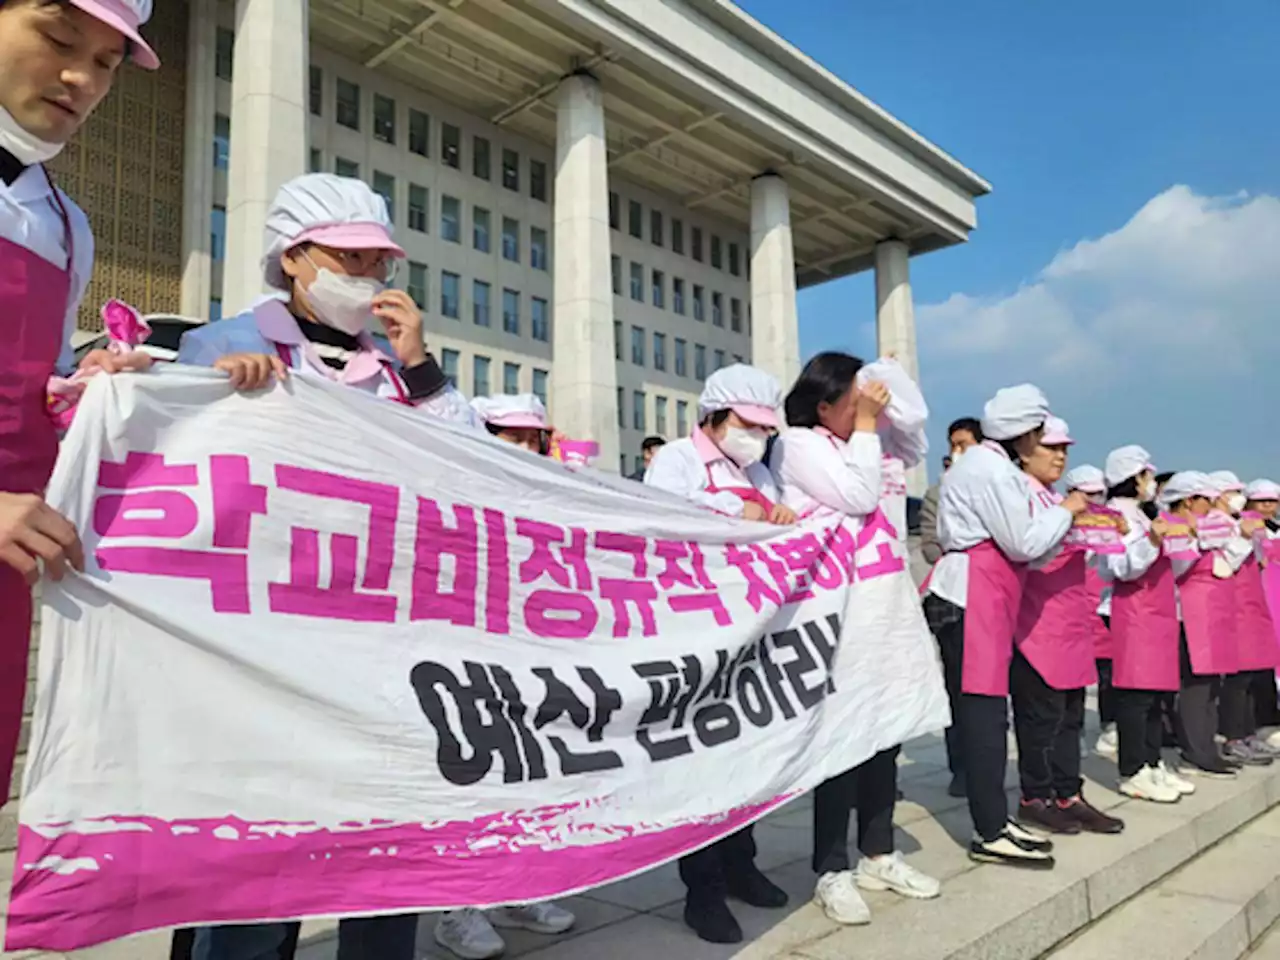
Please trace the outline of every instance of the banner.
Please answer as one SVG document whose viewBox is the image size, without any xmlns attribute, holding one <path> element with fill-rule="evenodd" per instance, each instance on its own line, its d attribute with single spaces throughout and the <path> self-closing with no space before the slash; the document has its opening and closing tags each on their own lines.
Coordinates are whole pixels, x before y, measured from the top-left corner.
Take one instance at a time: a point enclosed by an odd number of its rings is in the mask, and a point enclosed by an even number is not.
<svg viewBox="0 0 1280 960">
<path fill-rule="evenodd" d="M 940 671 L 895 531 L 880 513 L 863 522 L 778 528 L 722 518 L 632 482 L 579 470 L 304 374 L 259 395 L 234 394 L 219 374 L 180 368 L 92 380 L 58 464 L 49 499 L 79 525 L 86 548 L 86 573 L 45 587 L 37 701 L 8 924 L 8 949 L 70 950 L 134 932 L 176 925 L 481 906 L 556 898 L 638 873 L 710 843 L 874 754 L 950 723 Z"/>
</svg>

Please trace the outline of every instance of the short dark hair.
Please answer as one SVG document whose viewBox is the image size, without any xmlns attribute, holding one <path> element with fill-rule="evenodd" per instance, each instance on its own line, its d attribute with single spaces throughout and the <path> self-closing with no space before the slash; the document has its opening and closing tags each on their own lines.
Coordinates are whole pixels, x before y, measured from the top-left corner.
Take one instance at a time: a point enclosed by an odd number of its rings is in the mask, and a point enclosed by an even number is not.
<svg viewBox="0 0 1280 960">
<path fill-rule="evenodd" d="M 818 410 L 821 405 L 835 403 L 852 387 L 857 374 L 864 365 L 864 361 L 850 354 L 831 351 L 817 354 L 805 366 L 783 403 L 788 426 L 813 428 L 820 424 Z"/>
<path fill-rule="evenodd" d="M 1155 475 L 1154 480 L 1157 485 L 1162 485 L 1167 484 L 1170 479 L 1175 475 L 1176 471 L 1166 471 Z"/>
<path fill-rule="evenodd" d="M 1107 493 L 1108 499 L 1117 498 L 1126 498 L 1135 499 L 1139 497 L 1138 481 L 1138 477 L 1134 476 L 1108 488 Z"/>
<path fill-rule="evenodd" d="M 706 415 L 700 422 L 700 426 L 715 428 L 718 427 L 727 420 L 731 412 L 729 409 L 722 409 Z"/>
<path fill-rule="evenodd" d="M 667 441 L 662 436 L 647 436 L 641 443 L 642 452 L 647 452 L 653 449 L 659 448 L 665 445 Z"/>
<path fill-rule="evenodd" d="M 962 431 L 966 431 L 970 433 L 977 442 L 981 442 L 985 439 L 979 419 L 971 417 L 961 417 L 950 424 L 947 431 L 947 435 L 948 439 L 957 432 Z"/>
</svg>

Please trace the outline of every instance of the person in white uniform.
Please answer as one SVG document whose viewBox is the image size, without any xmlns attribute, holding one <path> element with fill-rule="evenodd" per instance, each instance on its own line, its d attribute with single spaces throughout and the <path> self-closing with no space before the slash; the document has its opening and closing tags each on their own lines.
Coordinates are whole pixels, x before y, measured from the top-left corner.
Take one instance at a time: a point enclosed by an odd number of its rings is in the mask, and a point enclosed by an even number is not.
<svg viewBox="0 0 1280 960">
<path fill-rule="evenodd" d="M 780 503 L 780 496 L 768 467 L 763 462 L 770 437 L 780 426 L 777 412 L 782 392 L 775 378 L 757 368 L 737 363 L 717 371 L 708 378 L 699 401 L 700 423 L 691 436 L 664 445 L 653 458 L 645 477 L 645 484 L 680 496 L 722 515 L 777 524 L 793 524 L 795 512 Z M 752 827 L 747 827 L 679 861 L 679 872 L 687 888 L 684 920 L 703 941 L 736 944 L 743 939 L 742 929 L 726 903 L 729 895 L 752 906 L 777 909 L 787 905 L 788 895 L 757 868 Z"/>
<path fill-rule="evenodd" d="M 1077 491 L 1059 505 L 1032 512 L 1032 489 L 1017 462 L 1035 452 L 1050 414 L 1047 400 L 1038 388 L 1026 384 L 1001 390 L 985 405 L 981 425 L 986 442 L 965 452 L 942 480 L 939 505 L 939 535 L 945 552 L 928 583 L 924 611 L 942 652 L 954 722 L 958 726 L 969 807 L 976 831 L 968 854 L 976 861 L 1044 869 L 1053 867 L 1052 843 L 1010 820 L 1004 785 L 1007 756 L 1009 675 L 1017 617 L 1028 563 L 1050 552 L 1068 533 L 1076 516 L 1087 508 L 1087 498 Z"/>
<path fill-rule="evenodd" d="M 810 359 L 784 402 L 788 427 L 775 444 L 769 461 L 785 504 L 802 517 L 864 518 L 884 505 L 906 500 L 898 494 L 903 467 L 916 465 L 928 450 L 924 432 L 928 411 L 916 385 L 894 360 L 868 364 L 848 354 L 831 352 Z M 872 916 L 858 889 L 888 890 L 910 898 L 927 899 L 939 896 L 940 883 L 907 863 L 895 846 L 893 822 L 897 795 L 897 760 L 901 746 L 895 746 L 820 784 L 813 794 L 813 869 L 818 875 L 814 899 L 830 919 L 841 924 L 866 924 Z M 850 815 L 856 805 L 860 859 L 851 871 L 848 839 Z M 905 535 L 905 513 L 889 520 Z"/>
</svg>

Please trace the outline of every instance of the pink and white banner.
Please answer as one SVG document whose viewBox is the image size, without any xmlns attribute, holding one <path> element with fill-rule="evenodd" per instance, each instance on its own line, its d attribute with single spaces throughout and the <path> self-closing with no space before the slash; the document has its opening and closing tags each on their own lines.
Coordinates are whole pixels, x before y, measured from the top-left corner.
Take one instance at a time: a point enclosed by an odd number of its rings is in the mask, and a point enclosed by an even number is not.
<svg viewBox="0 0 1280 960">
<path fill-rule="evenodd" d="M 88 559 L 86 573 L 45 589 L 35 724 L 25 782 L 6 947 L 69 950 L 148 929 L 203 923 L 413 911 L 551 899 L 636 874 L 713 841 L 876 752 L 949 724 L 945 689 L 897 534 L 885 518 L 780 528 L 723 519 L 629 481 L 577 470 L 303 374 L 260 395 L 234 394 L 220 375 L 177 367 L 138 376 L 93 379 L 62 452 L 49 498 L 81 528 Z"/>
</svg>

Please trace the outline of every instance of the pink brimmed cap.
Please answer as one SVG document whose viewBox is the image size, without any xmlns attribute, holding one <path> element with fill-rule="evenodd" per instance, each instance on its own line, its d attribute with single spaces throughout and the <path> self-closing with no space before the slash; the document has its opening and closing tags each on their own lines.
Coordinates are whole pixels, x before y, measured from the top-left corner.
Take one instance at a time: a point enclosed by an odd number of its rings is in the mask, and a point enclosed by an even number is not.
<svg viewBox="0 0 1280 960">
<path fill-rule="evenodd" d="M 154 0 L 70 0 L 72 5 L 121 33 L 131 44 L 130 58 L 140 67 L 147 70 L 156 70 L 160 65 L 159 57 L 140 34 L 140 27 L 151 18 Z"/>
<path fill-rule="evenodd" d="M 716 371 L 708 378 L 699 400 L 699 415 L 700 419 L 722 410 L 731 410 L 747 423 L 780 430 L 781 424 L 777 411 L 782 401 L 781 389 L 776 379 L 766 372 L 745 364 L 735 364 Z"/>
<path fill-rule="evenodd" d="M 1075 441 L 1070 437 L 1068 424 L 1063 420 L 1055 416 L 1050 416 L 1045 420 L 1041 444 L 1045 446 L 1061 446 L 1072 445 Z"/>
<path fill-rule="evenodd" d="M 299 246 L 305 243 L 312 243 L 340 250 L 383 250 L 391 253 L 398 258 L 405 258 L 405 252 L 391 237 L 387 229 L 379 223 L 342 223 L 319 226 L 306 230 L 295 238 L 292 246 Z"/>
<path fill-rule="evenodd" d="M 533 394 L 525 394 L 475 398 L 472 402 L 472 407 L 485 424 L 500 428 L 511 429 L 530 429 L 547 430 L 552 429 L 547 421 L 546 409 L 540 398 Z"/>
</svg>

